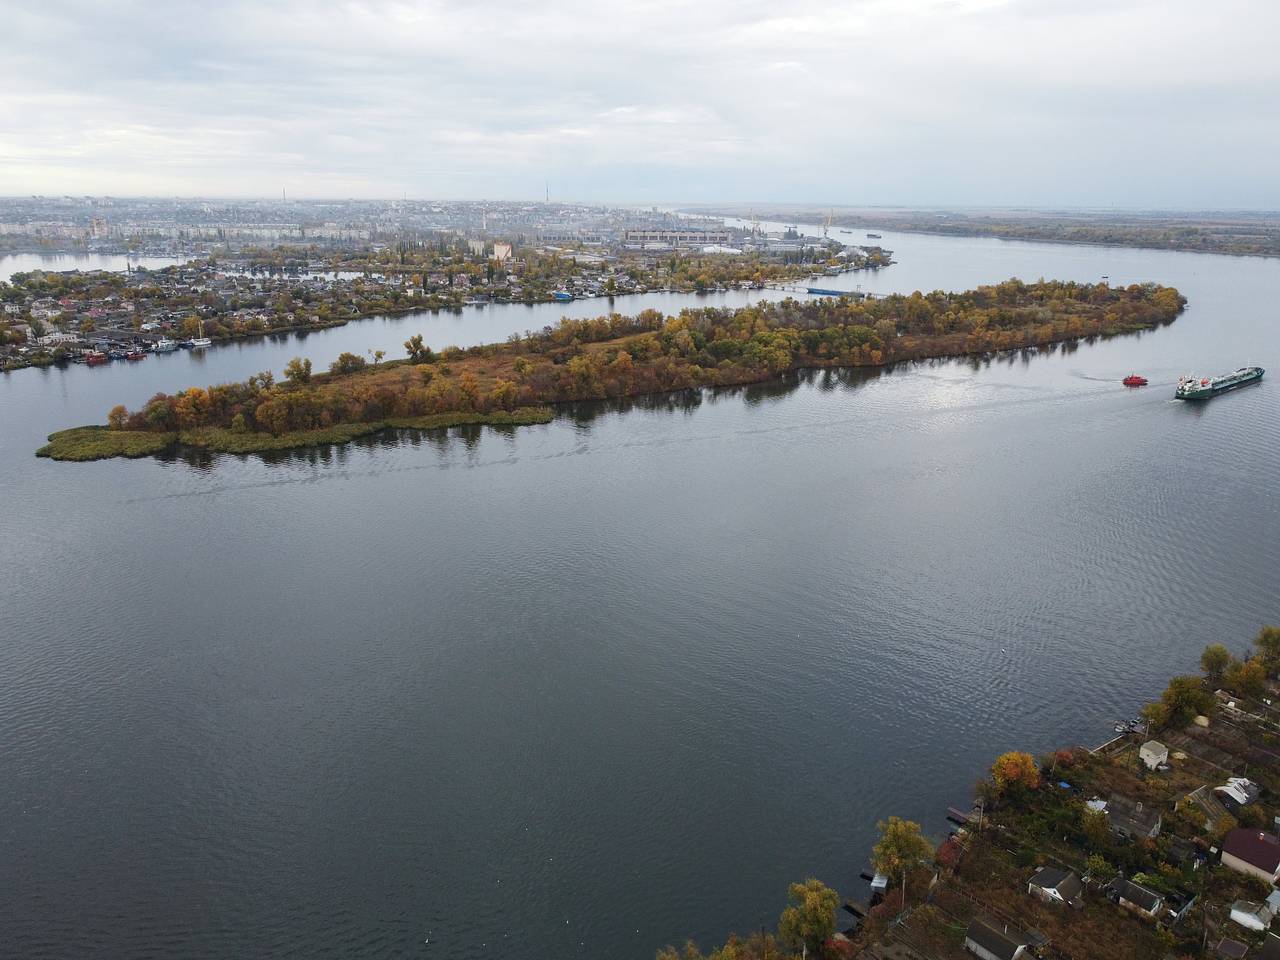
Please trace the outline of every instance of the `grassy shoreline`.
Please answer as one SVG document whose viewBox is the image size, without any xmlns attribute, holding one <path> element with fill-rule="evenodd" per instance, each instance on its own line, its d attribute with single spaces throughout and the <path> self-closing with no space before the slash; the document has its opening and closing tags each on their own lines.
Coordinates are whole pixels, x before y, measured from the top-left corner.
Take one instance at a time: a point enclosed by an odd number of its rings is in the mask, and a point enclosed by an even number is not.
<svg viewBox="0 0 1280 960">
<path fill-rule="evenodd" d="M 325 429 L 289 432 L 279 435 L 212 428 L 156 433 L 113 430 L 105 426 L 84 426 L 56 432 L 48 436 L 48 443 L 35 452 L 37 456 L 59 461 L 84 462 L 114 458 L 141 458 L 183 447 L 195 448 L 219 453 L 246 454 L 344 444 L 362 437 L 388 430 L 430 430 L 472 425 L 521 426 L 549 423 L 554 415 L 550 407 L 525 407 L 511 411 L 461 412 L 390 418 L 381 421 L 337 424 Z"/>
</svg>

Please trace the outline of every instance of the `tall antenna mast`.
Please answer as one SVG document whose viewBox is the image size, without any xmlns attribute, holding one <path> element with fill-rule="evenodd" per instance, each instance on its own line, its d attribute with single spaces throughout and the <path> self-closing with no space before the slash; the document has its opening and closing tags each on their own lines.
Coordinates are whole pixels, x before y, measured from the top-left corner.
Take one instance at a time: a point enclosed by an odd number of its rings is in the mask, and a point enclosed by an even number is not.
<svg viewBox="0 0 1280 960">
<path fill-rule="evenodd" d="M 549 181 L 544 181 L 545 193 L 545 202 L 549 203 Z"/>
</svg>

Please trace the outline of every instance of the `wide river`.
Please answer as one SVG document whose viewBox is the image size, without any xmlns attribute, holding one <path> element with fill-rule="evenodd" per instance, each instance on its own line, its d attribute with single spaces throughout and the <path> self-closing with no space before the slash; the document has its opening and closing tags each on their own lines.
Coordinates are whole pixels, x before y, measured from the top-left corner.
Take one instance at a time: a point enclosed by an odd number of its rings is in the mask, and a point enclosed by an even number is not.
<svg viewBox="0 0 1280 960">
<path fill-rule="evenodd" d="M 666 941 L 710 941 L 776 921 L 789 881 L 815 875 L 856 897 L 878 818 L 900 813 L 940 837 L 946 805 L 961 803 L 997 751 L 1097 742 L 1214 641 L 1242 651 L 1262 623 L 1280 621 L 1280 260 L 885 234 L 900 264 L 832 281 L 879 291 L 967 287 L 1014 276 L 1174 283 L 1191 303 L 1174 325 L 1145 335 L 987 363 L 939 362 L 853 375 L 830 373 L 704 397 L 568 410 L 546 427 L 456 431 L 276 457 L 54 463 L 31 456 L 45 434 L 182 386 L 238 379 L 304 354 L 323 367 L 342 350 L 388 349 L 418 331 L 434 346 L 475 343 L 610 307 L 605 301 L 374 319 L 318 334 L 150 358 L 142 364 L 18 371 L 0 380 L 0 714 L 0 954 L 27 957 L 229 957 L 648 958 Z M 1225 372 L 1247 362 L 1273 370 L 1265 382 L 1193 407 L 1170 398 L 1181 371 Z M 758 294 L 619 298 L 615 310 L 748 301 Z M 1126 391 L 1117 381 L 1135 369 L 1153 385 Z"/>
</svg>

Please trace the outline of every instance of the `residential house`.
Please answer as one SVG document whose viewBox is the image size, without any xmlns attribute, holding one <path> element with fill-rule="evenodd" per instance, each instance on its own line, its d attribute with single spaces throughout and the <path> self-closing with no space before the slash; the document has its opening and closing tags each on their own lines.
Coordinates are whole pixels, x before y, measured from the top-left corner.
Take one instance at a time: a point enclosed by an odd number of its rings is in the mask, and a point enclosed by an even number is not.
<svg viewBox="0 0 1280 960">
<path fill-rule="evenodd" d="M 1124 878 L 1117 878 L 1111 885 L 1111 895 L 1119 905 L 1149 919 L 1156 919 L 1164 906 L 1164 898 L 1156 892 Z"/>
<path fill-rule="evenodd" d="M 1280 877 L 1280 840 L 1272 834 L 1252 828 L 1237 828 L 1229 832 L 1222 846 L 1221 863 L 1233 870 L 1262 879 L 1274 885 Z"/>
<path fill-rule="evenodd" d="M 1168 762 L 1169 751 L 1165 745 L 1155 740 L 1150 740 L 1140 746 L 1139 753 L 1140 759 L 1149 770 L 1154 770 L 1161 765 Z"/>
<path fill-rule="evenodd" d="M 1131 840 L 1142 839 L 1153 839 L 1159 835 L 1162 825 L 1162 816 L 1159 810 L 1141 801 L 1135 801 L 1114 794 L 1107 803 L 1106 814 L 1112 830 L 1119 835 Z"/>
<path fill-rule="evenodd" d="M 1196 894 L 1183 890 L 1165 896 L 1163 921 L 1170 926 L 1178 924 L 1190 910 L 1191 906 L 1195 903 L 1197 898 Z"/>
<path fill-rule="evenodd" d="M 1243 900 L 1238 900 L 1232 903 L 1230 910 L 1230 919 L 1242 926 L 1253 931 L 1263 931 L 1268 930 L 1276 914 L 1276 908 L 1280 899 L 1280 892 L 1275 892 L 1264 902 L 1258 902 Z"/>
<path fill-rule="evenodd" d="M 1028 955 L 1028 943 L 1026 937 L 1019 932 L 1006 926 L 999 926 L 991 922 L 976 918 L 970 922 L 965 934 L 964 947 L 967 951 L 984 960 L 1020 960 Z"/>
<path fill-rule="evenodd" d="M 1245 778 L 1239 777 L 1233 777 L 1228 779 L 1227 783 L 1215 788 L 1214 793 L 1227 809 L 1234 813 L 1242 807 L 1256 802 L 1260 795 L 1260 789 L 1257 784 Z"/>
<path fill-rule="evenodd" d="M 1056 904 L 1066 904 L 1078 909 L 1083 907 L 1083 885 L 1078 875 L 1072 871 L 1059 868 L 1046 866 L 1038 869 L 1028 882 L 1028 892 L 1047 903 Z"/>
</svg>

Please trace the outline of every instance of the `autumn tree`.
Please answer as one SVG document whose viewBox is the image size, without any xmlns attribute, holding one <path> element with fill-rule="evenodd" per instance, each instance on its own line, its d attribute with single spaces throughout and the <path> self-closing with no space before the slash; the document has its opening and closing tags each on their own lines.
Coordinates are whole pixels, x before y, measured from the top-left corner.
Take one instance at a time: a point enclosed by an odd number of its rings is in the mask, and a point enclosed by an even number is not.
<svg viewBox="0 0 1280 960">
<path fill-rule="evenodd" d="M 1230 654 L 1226 647 L 1221 644 L 1213 644 L 1206 647 L 1201 656 L 1200 661 L 1201 666 L 1206 675 L 1213 679 L 1219 679 L 1230 664 L 1232 659 Z"/>
<path fill-rule="evenodd" d="M 1197 715 L 1210 713 L 1214 705 L 1214 695 L 1205 687 L 1200 677 L 1193 676 L 1175 676 L 1170 681 L 1160 700 L 1143 708 L 1142 714 L 1154 730 L 1170 725 L 1183 726 Z"/>
<path fill-rule="evenodd" d="M 934 848 L 922 834 L 918 823 L 891 816 L 888 821 L 881 821 L 877 825 L 881 835 L 872 852 L 872 864 L 877 871 L 889 877 L 901 876 L 905 900 L 906 875 L 909 867 L 931 860 Z"/>
<path fill-rule="evenodd" d="M 758 932 L 745 939 L 732 934 L 724 945 L 708 954 L 703 954 L 692 941 L 687 942 L 683 948 L 668 946 L 658 951 L 655 960 L 783 960 L 784 952 L 774 935 L 766 932 Z"/>
<path fill-rule="evenodd" d="M 1087 843 L 1093 850 L 1108 849 L 1110 838 L 1110 826 L 1106 814 L 1101 811 L 1085 807 L 1081 813 L 1081 829 Z"/>
<path fill-rule="evenodd" d="M 364 369 L 367 365 L 364 358 L 351 352 L 343 352 L 330 366 L 330 373 L 342 375 L 354 373 Z"/>
<path fill-rule="evenodd" d="M 1241 696 L 1260 697 L 1265 690 L 1266 670 L 1261 660 L 1256 657 L 1245 661 L 1232 663 L 1225 673 L 1222 681 L 1231 690 Z"/>
<path fill-rule="evenodd" d="M 308 359 L 295 357 L 286 364 L 284 372 L 287 379 L 296 384 L 306 384 L 311 381 L 312 373 L 312 362 Z"/>
<path fill-rule="evenodd" d="M 108 414 L 108 424 L 110 429 L 115 430 L 123 430 L 128 420 L 128 409 L 123 405 L 115 405 Z"/>
<path fill-rule="evenodd" d="M 415 334 L 405 341 L 404 345 L 412 364 L 423 364 L 433 362 L 435 353 L 425 344 L 422 334 Z"/>
<path fill-rule="evenodd" d="M 998 794 L 1003 795 L 1010 791 L 1033 790 L 1039 787 L 1041 782 L 1039 770 L 1033 757 L 1025 752 L 1009 751 L 998 757 L 991 769 L 992 780 Z"/>
<path fill-rule="evenodd" d="M 488 396 L 488 403 L 491 408 L 498 409 L 512 410 L 515 406 L 517 398 L 517 386 L 514 382 L 498 379 Z"/>
<path fill-rule="evenodd" d="M 1254 642 L 1257 649 L 1267 668 L 1273 671 L 1280 665 L 1280 627 L 1268 625 L 1262 628 Z"/>
<path fill-rule="evenodd" d="M 806 955 L 810 952 L 819 954 L 823 945 L 835 932 L 835 912 L 839 904 L 839 895 L 817 879 L 811 878 L 802 883 L 793 883 L 789 889 L 789 903 L 780 917 L 778 931 L 783 941 L 795 947 L 801 947 Z"/>
</svg>

